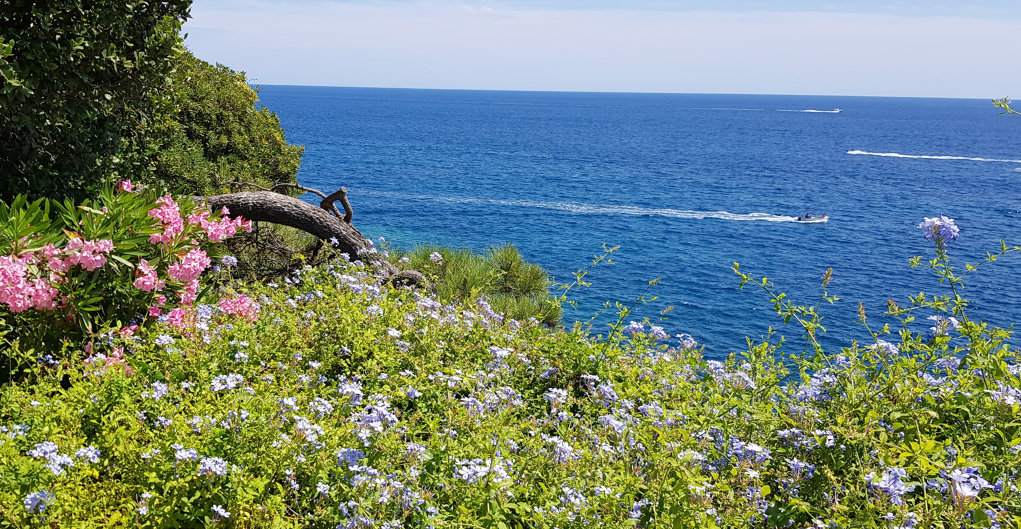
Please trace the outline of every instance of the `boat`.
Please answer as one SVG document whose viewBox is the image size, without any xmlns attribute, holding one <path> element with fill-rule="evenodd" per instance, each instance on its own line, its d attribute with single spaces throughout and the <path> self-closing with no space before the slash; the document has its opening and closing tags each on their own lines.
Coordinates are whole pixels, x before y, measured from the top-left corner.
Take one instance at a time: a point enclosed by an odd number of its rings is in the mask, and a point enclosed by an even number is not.
<svg viewBox="0 0 1021 529">
<path fill-rule="evenodd" d="M 816 215 L 809 212 L 804 213 L 806 214 L 796 217 L 795 221 L 805 223 L 823 223 L 828 222 L 829 218 L 827 214 Z"/>
</svg>

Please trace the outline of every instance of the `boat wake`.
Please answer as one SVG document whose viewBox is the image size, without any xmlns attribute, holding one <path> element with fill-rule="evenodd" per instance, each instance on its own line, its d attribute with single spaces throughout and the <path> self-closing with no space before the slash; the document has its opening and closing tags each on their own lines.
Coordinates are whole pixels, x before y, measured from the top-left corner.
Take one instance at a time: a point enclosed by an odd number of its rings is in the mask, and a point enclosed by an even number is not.
<svg viewBox="0 0 1021 529">
<path fill-rule="evenodd" d="M 651 208 L 623 205 L 602 205 L 573 202 L 552 202 L 525 200 L 492 199 L 465 197 L 450 197 L 396 193 L 377 191 L 363 191 L 364 194 L 402 200 L 415 200 L 445 203 L 491 205 L 530 208 L 563 211 L 575 214 L 586 215 L 600 214 L 607 215 L 652 216 L 685 219 L 716 219 L 734 221 L 797 222 L 797 217 L 755 212 L 751 213 L 735 213 L 724 211 L 704 211 L 661 208 Z"/>
<path fill-rule="evenodd" d="M 951 160 L 1010 163 L 1021 163 L 1021 160 L 1015 159 L 1000 159 L 976 157 L 953 156 L 945 155 L 912 155 L 897 153 L 880 153 L 857 150 L 849 150 L 846 154 L 853 155 L 862 155 L 886 157 L 916 159 Z"/>
<path fill-rule="evenodd" d="M 779 112 L 787 112 L 810 113 L 827 113 L 836 114 L 843 112 L 839 109 L 828 110 L 806 109 L 780 109 Z"/>
</svg>

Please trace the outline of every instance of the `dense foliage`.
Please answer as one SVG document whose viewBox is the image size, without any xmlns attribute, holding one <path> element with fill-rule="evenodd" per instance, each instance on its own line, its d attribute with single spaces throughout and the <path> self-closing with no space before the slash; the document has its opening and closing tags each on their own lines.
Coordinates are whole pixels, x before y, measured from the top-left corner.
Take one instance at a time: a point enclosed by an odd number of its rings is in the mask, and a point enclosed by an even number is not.
<svg viewBox="0 0 1021 529">
<path fill-rule="evenodd" d="M 166 110 L 169 79 L 181 42 L 178 31 L 187 17 L 192 0 L 102 2 L 11 0 L 0 3 L 0 150 L 0 199 L 9 200 L 17 193 L 29 193 L 35 197 L 90 196 L 104 182 L 137 172 L 145 162 L 139 133 Z"/>
<path fill-rule="evenodd" d="M 159 195 L 150 189 L 137 189 L 128 181 L 123 181 L 115 188 L 104 189 L 95 200 L 86 200 L 81 205 L 41 198 L 31 203 L 21 194 L 9 205 L 0 202 L 0 331 L 21 347 L 53 352 L 59 358 L 64 347 L 78 348 L 98 334 L 169 312 L 182 311 L 201 297 L 199 277 L 218 256 L 218 243 L 245 229 L 252 229 L 246 220 L 227 217 L 227 211 L 212 213 L 203 205 Z M 19 365 L 8 347 L 0 348 L 0 381 L 6 381 L 8 372 Z"/>
<path fill-rule="evenodd" d="M 492 247 L 483 254 L 477 254 L 466 249 L 458 249 L 429 245 L 420 245 L 409 251 L 396 250 L 388 252 L 388 258 L 400 267 L 421 271 L 431 281 L 433 292 L 438 300 L 445 303 L 460 302 L 470 302 L 480 298 L 486 299 L 493 310 L 513 319 L 524 320 L 533 317 L 550 327 L 560 324 L 562 313 L 561 304 L 552 296 L 551 289 L 554 285 L 542 267 L 524 260 L 516 246 L 507 244 Z"/>
<path fill-rule="evenodd" d="M 869 330 L 874 318 L 859 314 L 870 339 L 830 353 L 812 345 L 793 357 L 785 340 L 758 343 L 722 362 L 704 360 L 694 339 L 639 322 L 613 327 L 604 339 L 506 318 L 482 299 L 445 305 L 426 293 L 383 286 L 371 271 L 342 259 L 293 274 L 279 284 L 253 285 L 189 307 L 185 318 L 162 317 L 162 324 L 117 329 L 85 350 L 66 349 L 60 359 L 16 346 L 10 352 L 27 366 L 16 383 L 0 387 L 0 526 L 7 527 L 465 527 L 1015 527 L 1021 524 L 1021 403 L 1019 353 L 1007 343 L 1010 333 L 968 320 L 958 293 L 963 278 L 950 264 L 947 247 L 959 234 L 951 219 L 933 218 L 919 226 L 938 248 L 929 265 L 951 290 L 944 296 L 913 298 L 884 317 L 900 334 Z M 766 281 L 741 276 L 770 292 L 779 312 L 802 329 L 821 333 L 814 309 L 792 304 Z M 932 329 L 917 328 L 916 315 L 929 319 Z"/>
<path fill-rule="evenodd" d="M 267 187 L 279 182 L 294 183 L 304 148 L 286 143 L 277 115 L 264 108 L 255 108 L 258 100 L 257 92 L 249 86 L 245 75 L 218 64 L 213 66 L 184 51 L 176 60 L 176 69 L 172 76 L 172 112 L 149 131 L 149 147 L 153 152 L 152 173 L 142 180 L 161 184 L 173 190 L 204 195 L 251 189 L 231 185 L 240 182 L 249 182 Z"/>
</svg>

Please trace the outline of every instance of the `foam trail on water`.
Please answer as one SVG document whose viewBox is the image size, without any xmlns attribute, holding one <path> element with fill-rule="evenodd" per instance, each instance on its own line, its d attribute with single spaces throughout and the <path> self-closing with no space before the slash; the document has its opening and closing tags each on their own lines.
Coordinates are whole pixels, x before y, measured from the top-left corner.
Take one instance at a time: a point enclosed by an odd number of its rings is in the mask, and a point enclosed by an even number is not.
<svg viewBox="0 0 1021 529">
<path fill-rule="evenodd" d="M 838 109 L 828 110 L 806 109 L 799 110 L 794 109 L 780 109 L 776 111 L 783 112 L 788 112 L 811 113 L 832 113 L 834 114 L 842 112 Z"/>
<path fill-rule="evenodd" d="M 918 159 L 947 160 L 957 160 L 987 162 L 1012 163 L 1021 163 L 1021 160 L 1015 159 L 999 159 L 976 157 L 953 156 L 945 155 L 912 155 L 897 153 L 880 153 L 857 150 L 849 150 L 846 154 L 853 155 L 862 155 L 899 158 Z"/>
<path fill-rule="evenodd" d="M 449 197 L 383 192 L 364 192 L 368 194 L 391 198 L 429 201 L 445 203 L 493 205 L 555 210 L 578 214 L 628 215 L 637 216 L 658 216 L 672 218 L 701 220 L 709 218 L 722 220 L 741 221 L 793 222 L 797 217 L 755 212 L 751 213 L 733 213 L 725 211 L 703 211 L 662 208 L 648 208 L 624 205 L 602 205 L 572 202 L 551 202 L 524 200 L 491 199 L 467 197 Z"/>
</svg>

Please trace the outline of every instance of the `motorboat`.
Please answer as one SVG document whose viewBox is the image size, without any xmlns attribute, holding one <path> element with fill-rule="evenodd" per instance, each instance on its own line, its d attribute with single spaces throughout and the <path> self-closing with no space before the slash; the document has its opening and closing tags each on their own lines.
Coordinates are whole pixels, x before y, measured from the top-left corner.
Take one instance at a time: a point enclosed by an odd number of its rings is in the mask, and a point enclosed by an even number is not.
<svg viewBox="0 0 1021 529">
<path fill-rule="evenodd" d="M 810 212 L 806 212 L 805 214 L 800 216 L 795 219 L 796 222 L 809 223 L 823 223 L 828 222 L 829 218 L 826 214 L 817 215 Z"/>
</svg>

